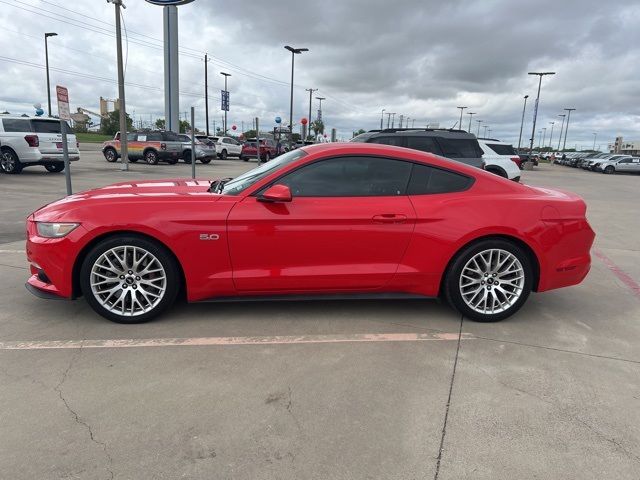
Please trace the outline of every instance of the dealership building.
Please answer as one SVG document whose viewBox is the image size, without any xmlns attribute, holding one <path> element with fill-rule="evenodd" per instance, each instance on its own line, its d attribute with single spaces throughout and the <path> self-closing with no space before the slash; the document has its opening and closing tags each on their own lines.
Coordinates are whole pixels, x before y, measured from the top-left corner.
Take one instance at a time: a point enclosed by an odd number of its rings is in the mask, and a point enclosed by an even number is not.
<svg viewBox="0 0 640 480">
<path fill-rule="evenodd" d="M 610 153 L 623 154 L 631 155 L 636 156 L 640 156 L 640 140 L 636 140 L 632 141 L 623 140 L 623 137 L 616 137 L 614 144 L 609 144 L 608 148 Z"/>
</svg>

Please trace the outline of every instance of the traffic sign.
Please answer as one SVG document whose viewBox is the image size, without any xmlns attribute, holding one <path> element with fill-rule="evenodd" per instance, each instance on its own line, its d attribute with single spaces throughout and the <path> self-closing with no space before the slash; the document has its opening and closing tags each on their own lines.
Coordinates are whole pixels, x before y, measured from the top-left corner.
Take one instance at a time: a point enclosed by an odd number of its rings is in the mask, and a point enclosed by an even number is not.
<svg viewBox="0 0 640 480">
<path fill-rule="evenodd" d="M 69 104 L 69 100 L 68 91 L 66 87 L 56 86 L 56 91 L 58 104 L 58 108 L 59 118 L 65 120 L 71 120 Z"/>
</svg>

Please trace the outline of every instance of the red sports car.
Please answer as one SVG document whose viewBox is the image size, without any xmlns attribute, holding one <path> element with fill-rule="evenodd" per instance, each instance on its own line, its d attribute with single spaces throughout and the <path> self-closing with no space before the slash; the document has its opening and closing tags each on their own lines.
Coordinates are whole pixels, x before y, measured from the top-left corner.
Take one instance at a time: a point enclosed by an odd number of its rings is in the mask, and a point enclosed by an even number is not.
<svg viewBox="0 0 640 480">
<path fill-rule="evenodd" d="M 127 323 L 148 321 L 166 310 L 182 294 L 189 301 L 290 298 L 443 297 L 465 317 L 481 321 L 502 320 L 520 309 L 532 290 L 539 292 L 580 283 L 588 273 L 594 233 L 585 218 L 586 204 L 574 194 L 518 184 L 476 168 L 419 151 L 383 145 L 346 143 L 315 145 L 294 150 L 231 180 L 161 180 L 120 183 L 70 196 L 41 208 L 27 219 L 27 253 L 32 275 L 26 287 L 40 297 L 74 299 L 83 295 L 96 312 L 113 321 Z"/>
</svg>

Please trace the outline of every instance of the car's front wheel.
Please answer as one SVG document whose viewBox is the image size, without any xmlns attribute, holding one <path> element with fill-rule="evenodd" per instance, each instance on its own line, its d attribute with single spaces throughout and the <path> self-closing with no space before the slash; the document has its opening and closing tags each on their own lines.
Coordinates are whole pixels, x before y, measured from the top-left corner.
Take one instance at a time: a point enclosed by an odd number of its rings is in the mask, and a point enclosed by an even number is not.
<svg viewBox="0 0 640 480">
<path fill-rule="evenodd" d="M 615 169 L 612 165 L 608 165 L 603 171 L 603 173 L 607 174 L 611 174 L 615 173 Z"/>
<path fill-rule="evenodd" d="M 108 162 L 112 163 L 117 161 L 118 157 L 118 155 L 115 149 L 111 148 L 108 148 L 104 150 L 103 154 L 107 162 Z"/>
<path fill-rule="evenodd" d="M 519 246 L 512 242 L 501 239 L 487 239 L 468 246 L 457 255 L 446 273 L 444 285 L 444 294 L 450 304 L 466 317 L 472 320 L 483 322 L 499 321 L 509 317 L 522 307 L 529 295 L 533 284 L 533 270 L 527 253 Z"/>
<path fill-rule="evenodd" d="M 22 172 L 23 166 L 18 157 L 16 153 L 11 150 L 7 149 L 0 152 L 0 170 L 5 173 L 10 174 L 18 174 Z"/>
<path fill-rule="evenodd" d="M 156 165 L 158 162 L 158 157 L 157 153 L 153 150 L 147 150 L 144 154 L 144 159 L 148 165 Z"/>
<path fill-rule="evenodd" d="M 174 303 L 180 286 L 179 268 L 171 255 L 164 247 L 149 239 L 132 235 L 121 235 L 106 239 L 96 245 L 85 258 L 80 269 L 80 284 L 82 292 L 90 306 L 98 313 L 109 320 L 119 323 L 142 323 L 157 317 Z"/>
</svg>

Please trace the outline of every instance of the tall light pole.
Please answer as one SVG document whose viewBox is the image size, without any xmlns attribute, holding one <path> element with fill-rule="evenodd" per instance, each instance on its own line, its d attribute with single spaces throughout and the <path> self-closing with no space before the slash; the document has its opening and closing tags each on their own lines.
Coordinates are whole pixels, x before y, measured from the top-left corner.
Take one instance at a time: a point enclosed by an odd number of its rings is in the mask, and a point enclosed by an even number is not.
<svg viewBox="0 0 640 480">
<path fill-rule="evenodd" d="M 48 107 L 48 116 L 51 117 L 51 105 L 50 82 L 49 70 L 48 47 L 48 37 L 57 36 L 58 34 L 54 32 L 44 33 L 45 43 L 45 48 L 46 70 L 47 89 Z"/>
<path fill-rule="evenodd" d="M 550 122 L 551 126 L 551 131 L 549 141 L 549 147 L 551 150 L 552 146 L 552 139 L 554 127 L 555 122 Z"/>
<path fill-rule="evenodd" d="M 307 48 L 295 48 L 287 45 L 283 48 L 291 52 L 292 56 L 291 71 L 291 77 L 290 100 L 290 120 L 289 124 L 290 134 L 290 139 L 292 138 L 293 128 L 293 102 L 294 80 L 294 69 L 295 55 L 300 54 L 310 50 Z"/>
<path fill-rule="evenodd" d="M 209 136 L 209 119 L 208 96 L 208 56 L 205 52 L 204 62 L 205 66 L 205 111 L 206 131 L 206 135 Z"/>
<path fill-rule="evenodd" d="M 548 75 L 554 75 L 556 72 L 528 72 L 529 75 L 535 75 L 539 76 L 539 83 L 535 105 L 534 112 L 532 131 L 530 142 L 530 153 L 533 149 L 534 142 L 536 125 L 540 96 L 541 86 L 542 77 Z"/>
<path fill-rule="evenodd" d="M 484 129 L 483 133 L 483 137 L 486 138 L 487 138 L 487 131 L 489 127 L 488 125 L 484 125 L 483 128 Z"/>
<path fill-rule="evenodd" d="M 595 131 L 593 134 L 594 135 L 593 146 L 592 150 L 595 151 L 595 146 L 596 142 L 597 134 Z"/>
<path fill-rule="evenodd" d="M 518 147 L 518 151 L 520 151 L 522 134 L 524 121 L 526 108 L 527 100 L 529 96 L 525 94 L 524 99 L 524 104 L 522 114 L 520 131 L 519 138 Z"/>
<path fill-rule="evenodd" d="M 322 101 L 326 99 L 326 97 L 315 97 L 319 102 L 318 119 L 322 121 Z"/>
<path fill-rule="evenodd" d="M 383 127 L 383 121 L 385 109 L 382 109 L 381 113 L 380 128 L 382 131 Z"/>
<path fill-rule="evenodd" d="M 224 72 L 220 72 L 220 74 L 224 76 L 225 88 L 224 87 L 225 92 L 228 92 L 227 87 L 227 81 L 231 74 Z M 226 137 L 228 128 L 227 123 L 227 109 L 225 109 L 224 114 L 224 134 Z M 228 104 L 227 107 L 228 109 Z"/>
<path fill-rule="evenodd" d="M 543 135 L 542 139 L 541 148 L 544 148 L 545 145 L 546 133 L 547 128 L 545 127 L 543 128 L 542 129 Z"/>
<path fill-rule="evenodd" d="M 120 138 L 122 165 L 121 169 L 127 171 L 128 169 L 128 154 L 127 133 L 126 110 L 125 98 L 124 77 L 122 49 L 121 34 L 121 12 L 120 8 L 127 8 L 121 0 L 107 0 L 115 5 L 116 32 L 117 54 L 118 83 L 119 91 L 119 108 Z"/>
<path fill-rule="evenodd" d="M 567 136 L 569 125 L 571 112 L 577 109 L 575 108 L 565 108 L 564 110 L 568 112 L 567 117 L 566 127 L 565 130 L 565 134 L 562 151 L 564 152 L 565 151 Z"/>
<path fill-rule="evenodd" d="M 480 135 L 480 131 L 481 123 L 484 121 L 482 120 L 476 120 L 476 121 L 478 124 L 477 133 L 477 137 L 481 136 Z"/>
<path fill-rule="evenodd" d="M 558 145 L 557 150 L 560 151 L 560 144 L 562 139 L 562 135 L 564 127 L 564 122 L 566 115 L 567 114 L 560 114 L 559 117 L 562 117 L 562 120 L 561 129 L 558 141 Z"/>
<path fill-rule="evenodd" d="M 387 129 L 390 128 L 390 122 L 392 113 L 390 112 L 385 113 L 387 114 Z"/>
<path fill-rule="evenodd" d="M 308 122 L 307 137 L 312 136 L 310 135 L 311 127 L 310 129 L 311 125 L 312 119 L 311 121 L 312 109 L 312 98 L 313 92 L 318 91 L 318 89 L 315 89 L 312 88 L 308 89 L 304 89 L 309 92 L 309 103 Z"/>
<path fill-rule="evenodd" d="M 459 129 L 462 130 L 462 122 L 463 110 L 469 108 L 466 106 L 459 106 L 455 108 L 461 109 L 460 110 L 460 118 L 458 126 Z"/>
<path fill-rule="evenodd" d="M 469 114 L 469 119 L 468 132 L 471 133 L 472 117 L 472 116 L 476 114 L 475 112 L 467 112 L 468 116 Z"/>
<path fill-rule="evenodd" d="M 395 116 L 396 112 L 392 112 L 391 114 L 392 118 L 391 116 L 392 121 L 391 128 L 394 128 L 395 124 Z"/>
</svg>

